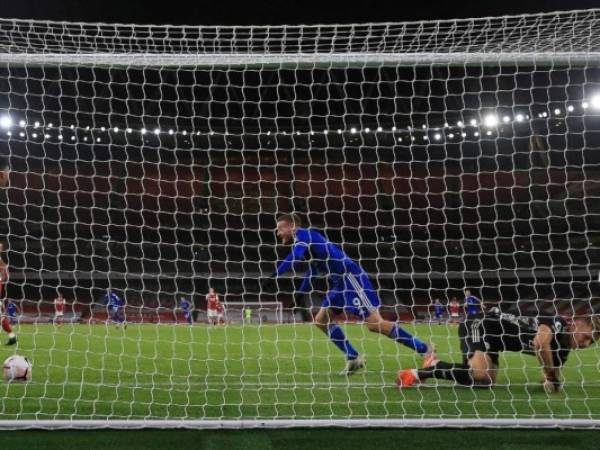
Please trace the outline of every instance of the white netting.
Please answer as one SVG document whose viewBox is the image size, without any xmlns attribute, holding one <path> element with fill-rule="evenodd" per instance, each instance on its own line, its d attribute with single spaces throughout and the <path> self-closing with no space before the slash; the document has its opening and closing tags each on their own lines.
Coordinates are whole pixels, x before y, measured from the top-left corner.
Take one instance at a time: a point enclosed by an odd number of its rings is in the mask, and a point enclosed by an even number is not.
<svg viewBox="0 0 600 450">
<path fill-rule="evenodd" d="M 596 308 L 599 230 L 600 64 L 599 10 L 494 18 L 406 23 L 265 27 L 195 27 L 83 24 L 0 19 L 0 147 L 2 151 L 0 231 L 5 241 L 10 277 L 6 296 L 19 306 L 13 320 L 19 346 L 4 348 L 2 359 L 15 352 L 33 360 L 32 382 L 4 384 L 0 412 L 16 426 L 65 426 L 64 420 L 90 420 L 72 426 L 153 426 L 161 419 L 185 420 L 186 426 L 276 426 L 345 424 L 413 426 L 416 418 L 439 424 L 596 426 L 600 389 L 595 348 L 572 353 L 564 370 L 564 393 L 550 399 L 540 387 L 541 370 L 535 358 L 517 353 L 502 355 L 495 389 L 483 390 L 431 382 L 419 389 L 399 391 L 395 384 L 397 370 L 421 364 L 418 355 L 343 315 L 347 337 L 367 359 L 367 369 L 349 378 L 338 375 L 345 365 L 342 353 L 311 322 L 330 286 L 324 276 L 314 279 L 308 295 L 297 295 L 300 272 L 279 277 L 268 289 L 259 286 L 290 249 L 278 245 L 275 216 L 295 211 L 360 264 L 377 288 L 382 316 L 437 346 L 441 359 L 461 361 L 456 324 L 462 319 L 465 287 L 484 302 L 521 315 L 569 316 Z M 224 304 L 224 325 L 207 326 L 205 294 L 213 286 Z M 58 289 L 68 301 L 62 321 L 56 322 L 53 302 Z M 113 309 L 102 300 L 109 288 L 126 303 Z M 454 296 L 460 305 L 456 317 L 448 309 Z"/>
</svg>

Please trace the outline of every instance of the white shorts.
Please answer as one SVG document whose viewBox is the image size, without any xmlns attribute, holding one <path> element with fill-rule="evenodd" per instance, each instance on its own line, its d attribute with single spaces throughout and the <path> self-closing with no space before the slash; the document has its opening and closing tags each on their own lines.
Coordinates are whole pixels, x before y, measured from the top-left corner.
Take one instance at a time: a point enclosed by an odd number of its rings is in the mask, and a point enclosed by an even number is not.
<svg viewBox="0 0 600 450">
<path fill-rule="evenodd" d="M 452 312 L 451 317 L 459 317 L 459 314 L 457 313 L 453 313 Z"/>
<path fill-rule="evenodd" d="M 55 316 L 56 318 L 58 317 L 62 317 L 64 314 L 64 312 L 55 312 Z"/>
<path fill-rule="evenodd" d="M 220 316 L 222 316 L 222 314 L 219 314 L 218 311 L 212 310 L 207 310 L 207 317 L 210 318 L 217 318 Z"/>
</svg>

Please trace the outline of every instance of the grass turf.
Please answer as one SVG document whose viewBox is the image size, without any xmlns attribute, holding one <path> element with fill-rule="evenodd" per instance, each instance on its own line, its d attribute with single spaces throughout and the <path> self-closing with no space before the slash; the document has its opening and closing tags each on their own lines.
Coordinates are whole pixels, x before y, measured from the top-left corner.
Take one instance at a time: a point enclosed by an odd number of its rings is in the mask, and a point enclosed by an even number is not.
<svg viewBox="0 0 600 450">
<path fill-rule="evenodd" d="M 39 324 L 18 327 L 19 346 L 0 348 L 0 359 L 16 352 L 33 360 L 33 380 L 28 383 L 3 383 L 0 409 L 3 419 L 175 419 L 400 418 L 600 418 L 600 385 L 598 381 L 598 354 L 595 348 L 572 353 L 563 373 L 566 381 L 563 393 L 548 396 L 540 387 L 541 373 L 534 357 L 518 354 L 506 354 L 501 357 L 498 386 L 492 390 L 455 387 L 446 382 L 431 382 L 420 388 L 399 391 L 394 384 L 399 367 L 416 367 L 421 359 L 408 349 L 359 325 L 345 325 L 346 332 L 355 345 L 367 358 L 368 370 L 347 379 L 336 374 L 345 366 L 343 356 L 314 325 L 257 325 L 217 327 L 176 325 L 130 324 L 126 330 L 104 325 L 66 325 L 60 328 Z M 442 359 L 460 361 L 456 326 L 422 324 L 405 328 L 421 338 L 433 341 Z"/>
</svg>

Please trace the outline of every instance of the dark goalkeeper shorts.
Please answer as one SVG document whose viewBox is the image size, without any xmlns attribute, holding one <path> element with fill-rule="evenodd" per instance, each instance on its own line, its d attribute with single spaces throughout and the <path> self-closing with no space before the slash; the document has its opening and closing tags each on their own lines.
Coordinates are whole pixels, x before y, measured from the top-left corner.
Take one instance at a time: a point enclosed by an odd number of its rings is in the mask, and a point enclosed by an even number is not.
<svg viewBox="0 0 600 450">
<path fill-rule="evenodd" d="M 483 315 L 479 314 L 471 317 L 459 325 L 459 335 L 461 350 L 463 357 L 463 363 L 467 364 L 469 360 L 473 357 L 475 351 L 480 351 L 489 355 L 493 363 L 497 366 L 499 359 L 499 353 L 496 351 L 491 351 L 486 343 L 486 339 L 487 335 L 499 335 L 498 330 L 491 330 L 486 328 L 494 325 L 494 321 L 484 320 Z"/>
</svg>

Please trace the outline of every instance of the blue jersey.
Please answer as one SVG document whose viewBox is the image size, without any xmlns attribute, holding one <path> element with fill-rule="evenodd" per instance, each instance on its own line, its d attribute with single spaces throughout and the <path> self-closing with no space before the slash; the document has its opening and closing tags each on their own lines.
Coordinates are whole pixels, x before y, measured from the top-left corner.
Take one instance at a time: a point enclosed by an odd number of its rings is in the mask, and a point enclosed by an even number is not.
<svg viewBox="0 0 600 450">
<path fill-rule="evenodd" d="M 16 317 L 17 313 L 17 308 L 16 304 L 12 303 L 8 303 L 6 307 L 7 312 L 8 316 L 15 317 Z"/>
<path fill-rule="evenodd" d="M 190 301 L 188 299 L 184 298 L 182 298 L 180 302 L 180 307 L 185 313 L 190 312 L 192 306 Z"/>
<path fill-rule="evenodd" d="M 307 260 L 311 263 L 304 275 L 298 292 L 303 293 L 310 291 L 311 279 L 318 274 L 324 274 L 328 276 L 330 281 L 330 289 L 321 307 L 332 308 L 337 312 L 346 309 L 350 312 L 364 318 L 379 307 L 379 299 L 364 270 L 339 247 L 317 231 L 299 228 L 296 232 L 293 248 L 286 258 L 277 266 L 276 276 L 281 275 L 295 268 L 297 264 Z"/>
<path fill-rule="evenodd" d="M 443 314 L 443 305 L 439 303 L 435 303 L 434 306 L 434 310 L 436 317 L 441 317 Z"/>
<path fill-rule="evenodd" d="M 475 296 L 473 295 L 469 295 L 465 300 L 466 308 L 466 312 L 468 316 L 479 314 L 481 311 L 481 303 L 479 299 Z"/>
<path fill-rule="evenodd" d="M 104 304 L 110 309 L 114 311 L 118 310 L 118 309 L 123 307 L 125 303 L 123 299 L 122 299 L 116 294 L 112 292 L 110 292 L 105 295 L 104 300 Z"/>
</svg>

